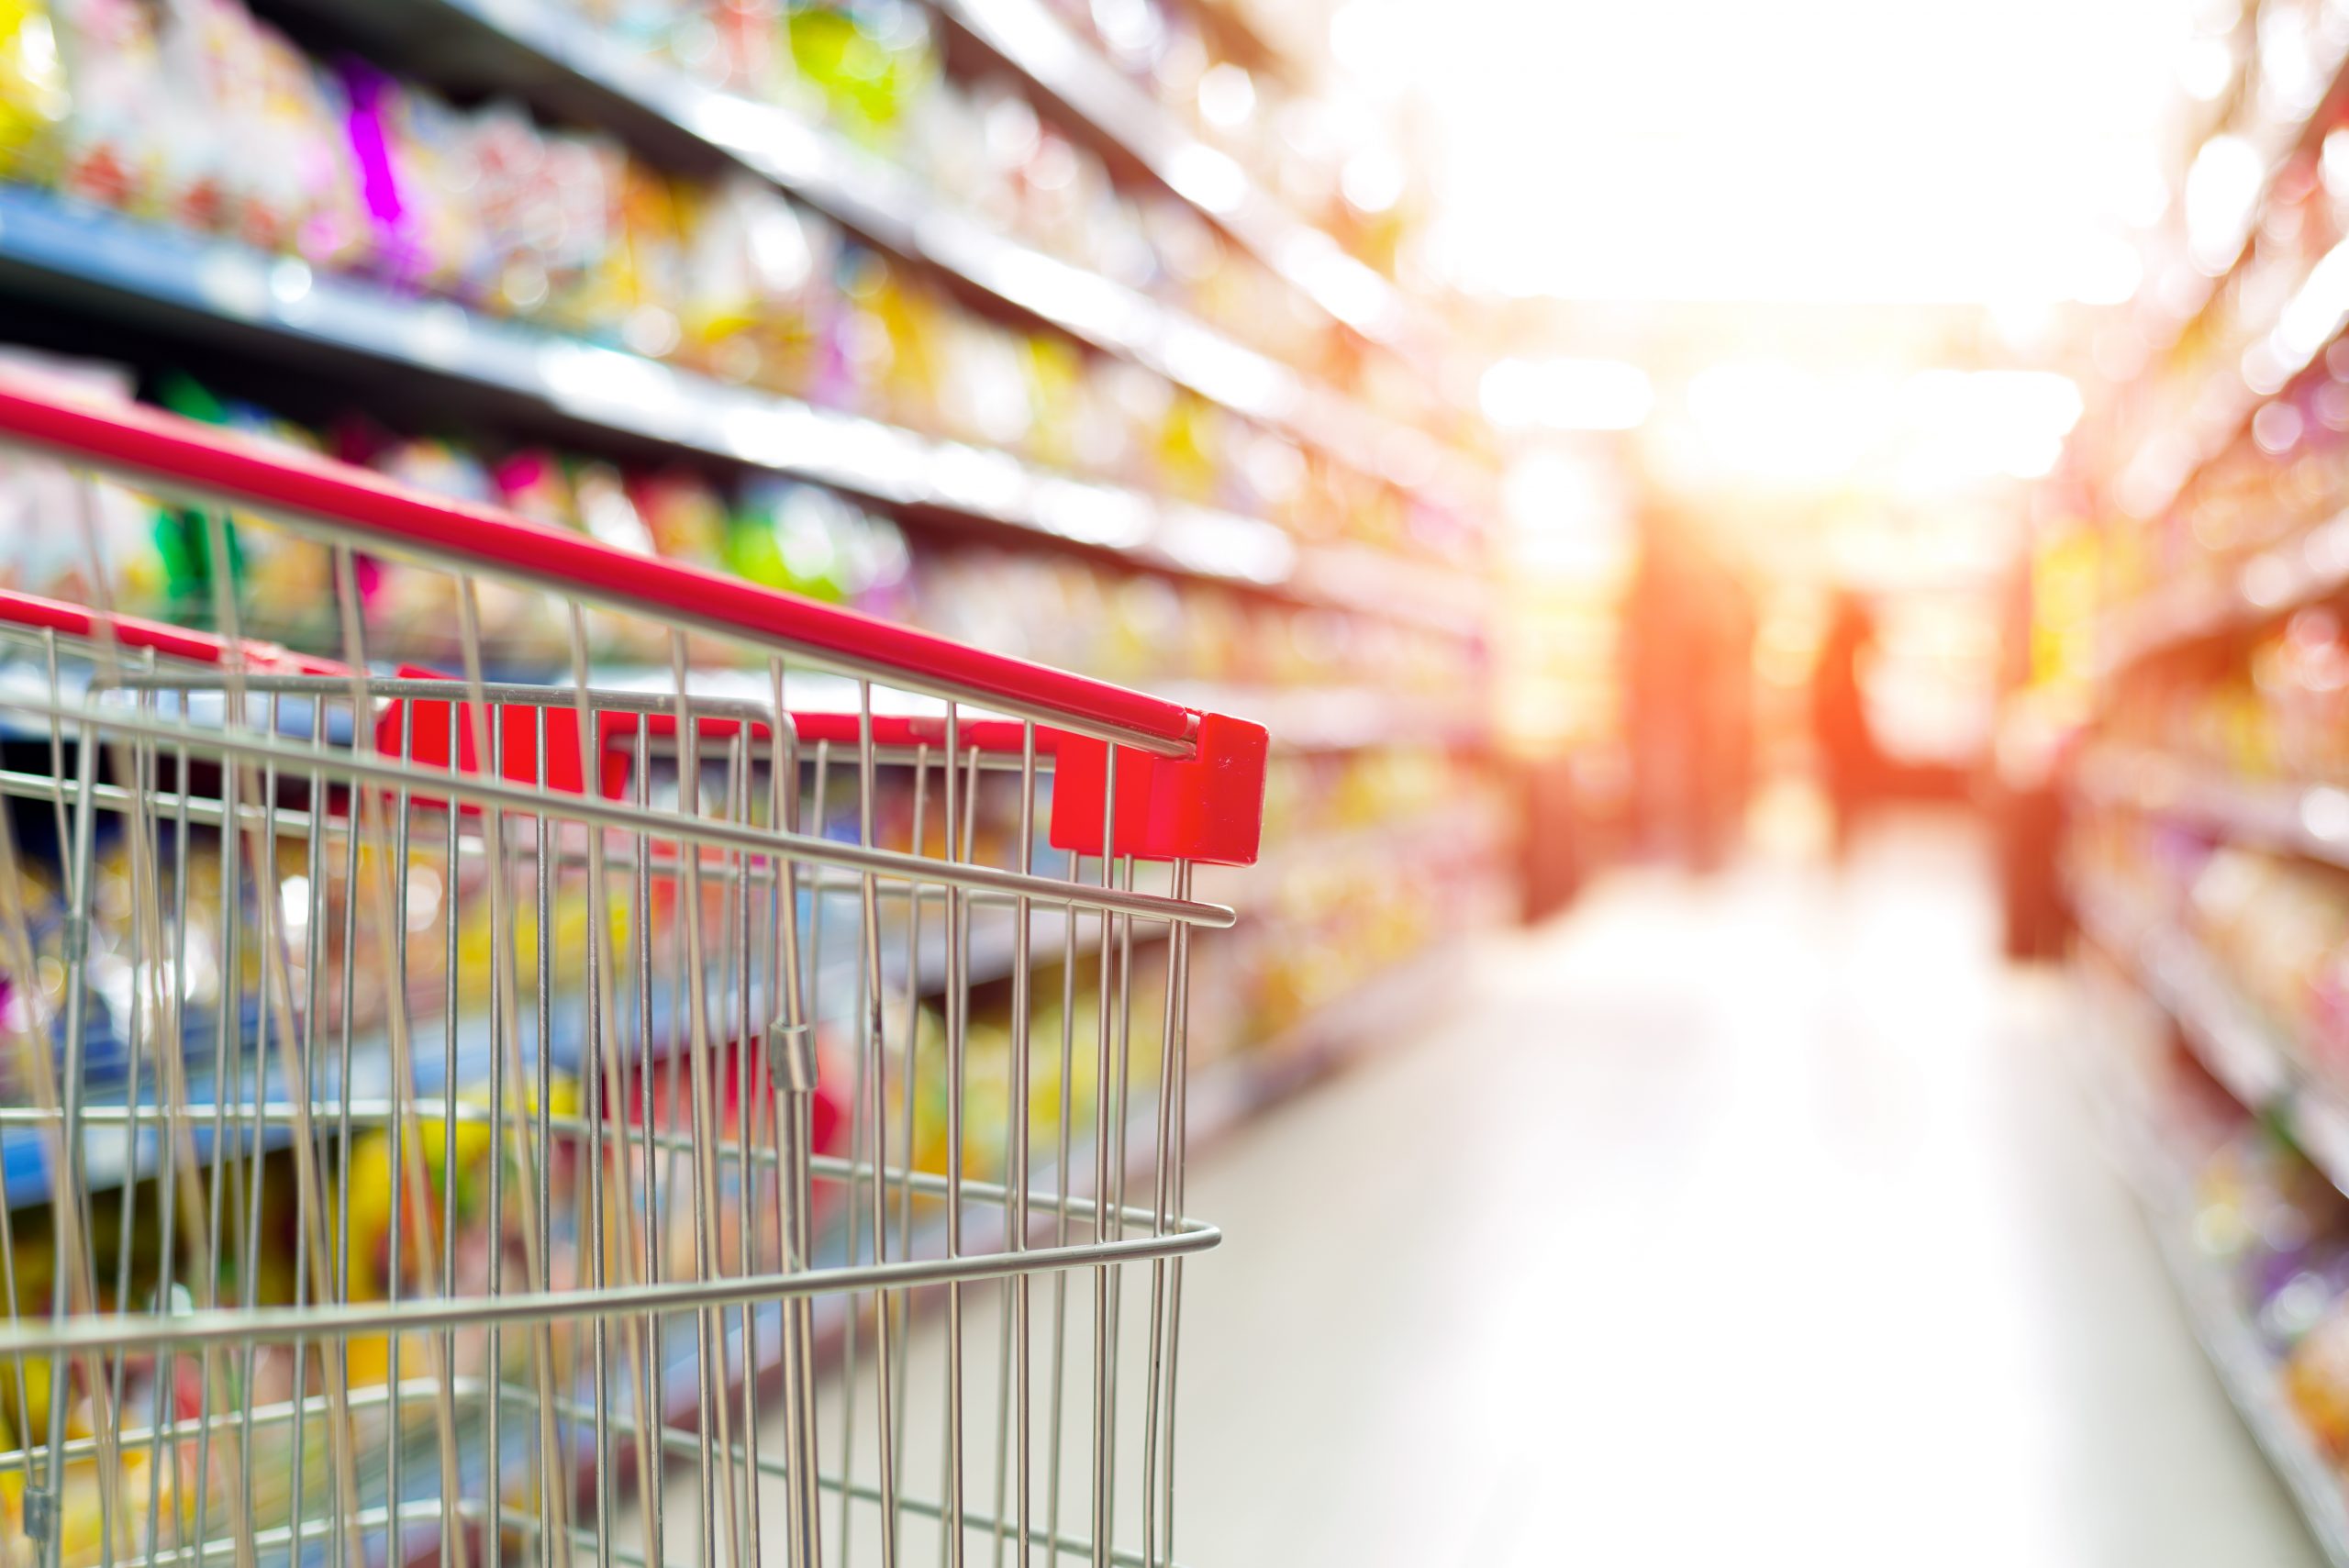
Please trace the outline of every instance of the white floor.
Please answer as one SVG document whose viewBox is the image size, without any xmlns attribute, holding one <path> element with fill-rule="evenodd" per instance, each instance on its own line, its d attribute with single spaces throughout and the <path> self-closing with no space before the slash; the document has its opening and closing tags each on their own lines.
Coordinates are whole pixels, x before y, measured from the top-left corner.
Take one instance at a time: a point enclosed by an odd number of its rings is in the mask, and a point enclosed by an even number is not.
<svg viewBox="0 0 2349 1568">
<path fill-rule="evenodd" d="M 1495 941 L 1446 1018 L 1208 1152 L 1196 1163 L 1188 1207 L 1225 1227 L 1227 1244 L 1191 1267 L 1186 1302 L 1180 1556 L 1199 1568 L 1480 1564 L 1996 1565 L 1999 1568 L 2298 1568 L 2318 1558 L 2191 1342 L 2129 1196 L 2099 1151 L 2063 1037 L 2061 994 L 2001 969 L 1980 847 L 1959 828 L 1910 823 L 1868 842 L 1847 871 L 1758 862 L 1706 885 L 1653 873 L 1616 878 L 1552 929 Z"/>
<path fill-rule="evenodd" d="M 1733 1563 L 1830 1568 L 2315 1568 L 2320 1557 L 2198 1352 L 2132 1200 L 2098 1145 L 2059 981 L 2002 967 L 1980 844 L 1960 825 L 1925 820 L 1889 828 L 1844 871 L 1760 859 L 1710 884 L 1650 872 L 1616 876 L 1548 929 L 1493 939 L 1442 1015 L 1196 1158 L 1186 1207 L 1228 1237 L 1185 1275 L 1177 1556 L 1191 1568 L 1676 1568 Z M 1002 1326 L 994 1292 L 974 1292 L 965 1335 L 969 1509 L 993 1516 Z M 930 1311 L 913 1334 L 899 1485 L 934 1499 L 943 1462 L 944 1314 Z M 1072 1275 L 1063 1529 L 1083 1534 L 1089 1436 L 1090 1275 Z M 877 1510 L 825 1498 L 826 1560 L 877 1561 Z M 872 1444 L 869 1369 L 848 1413 L 836 1383 L 826 1387 L 820 1438 L 831 1458 Z M 669 1562 L 702 1553 L 690 1463 L 667 1490 Z M 1130 1300 L 1120 1385 L 1146 1387 L 1146 1293 Z M 898 1561 L 943 1562 L 936 1527 L 908 1516 Z M 1038 1526 L 1052 1422 L 1038 1374 Z M 1049 1287 L 1037 1287 L 1037 1347 L 1048 1353 Z M 1121 1446 L 1117 1473 L 1130 1489 L 1140 1456 Z M 1139 1540 L 1139 1521 L 1120 1505 L 1119 1542 Z M 978 1529 L 970 1562 L 999 1558 Z"/>
</svg>

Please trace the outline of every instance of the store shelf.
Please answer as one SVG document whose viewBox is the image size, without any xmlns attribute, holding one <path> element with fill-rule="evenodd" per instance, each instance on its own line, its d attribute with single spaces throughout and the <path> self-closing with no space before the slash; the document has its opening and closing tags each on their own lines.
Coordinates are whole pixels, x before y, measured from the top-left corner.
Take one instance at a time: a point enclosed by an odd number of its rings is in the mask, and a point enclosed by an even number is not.
<svg viewBox="0 0 2349 1568">
<path fill-rule="evenodd" d="M 2096 630 L 2099 673 L 2110 678 L 2132 664 L 2164 651 L 2261 625 L 2305 606 L 2331 598 L 2349 588 L 2349 513 L 2343 513 L 2255 554 L 2215 582 L 2188 580 L 2143 596 L 2108 614 Z"/>
<path fill-rule="evenodd" d="M 2264 171 L 2257 194 L 2247 207 L 2243 235 L 2225 268 L 2205 276 L 2200 290 L 2161 350 L 2165 350 L 2192 332 L 2222 296 L 2225 289 L 2254 254 L 2259 224 L 2288 166 L 2318 140 L 2323 128 L 2349 104 L 2349 50 L 2338 50 L 2323 72 L 2329 83 L 2307 114 L 2245 126 L 2215 123 L 2193 144 L 2198 148 L 2218 135 L 2232 135 L 2254 147 Z"/>
<path fill-rule="evenodd" d="M 2332 1568 L 2349 1568 L 2349 1504 L 2341 1477 L 2319 1453 L 2283 1397 L 2277 1366 L 2266 1353 L 2229 1282 L 2195 1247 L 2189 1184 L 2143 1094 L 2109 1069 L 2092 1073 L 2089 1088 L 2120 1169 L 2136 1197 L 2199 1343 L 2242 1420 L 2287 1488 Z M 2297 1141 L 2339 1184 L 2344 1165 L 2324 1163 L 2325 1146 L 2336 1159 L 2345 1148 L 2338 1134 L 2348 1125 L 2336 1104 L 2312 1113 L 2318 1100 L 2287 1087 L 2293 1075 L 2269 1035 L 2226 990 L 2199 945 L 2160 921 L 2133 917 L 2117 890 L 2080 880 L 2074 890 L 2084 927 L 2150 1002 L 2171 1018 L 2206 1066 L 2248 1110 L 2281 1117 Z"/>
<path fill-rule="evenodd" d="M 1393 344 L 1408 337 L 1413 325 L 1411 306 L 1392 284 L 1325 235 L 1289 214 L 1258 185 L 1238 161 L 1203 142 L 1036 0 L 933 0 L 939 11 L 1119 148 L 1332 317 L 1371 339 Z"/>
<path fill-rule="evenodd" d="M 1430 815 L 1367 828 L 1319 833 L 1286 848 L 1257 869 L 1258 889 L 1287 868 L 1373 854 L 1399 858 L 1415 843 L 1465 843 L 1470 850 L 1497 846 L 1497 830 L 1462 824 L 1448 815 Z M 152 1062 L 141 1073 L 141 1126 L 134 1136 L 118 1120 L 91 1127 L 83 1135 L 83 1184 L 93 1192 L 117 1187 L 133 1173 L 153 1174 L 163 1159 Z M 809 1002 L 820 1018 L 844 1018 L 856 976 L 854 899 L 844 891 L 830 901 L 838 908 L 820 931 L 811 924 L 807 939 L 830 951 L 817 966 Z M 1354 997 L 1273 1053 L 1318 1053 L 1384 1018 L 1398 995 L 1383 986 L 1417 986 L 1442 969 L 1415 962 L 1371 983 L 1369 1002 Z M 926 906 L 918 969 L 908 972 L 907 941 L 896 936 L 885 944 L 885 988 L 931 998 L 942 994 L 949 981 L 942 900 L 933 894 Z M 985 905 L 973 907 L 963 971 L 974 989 L 1006 979 L 1014 972 L 1016 930 L 1008 907 Z M 0 1127 L 0 1200 L 16 1208 L 47 1201 L 51 1189 L 43 1144 L 29 1129 Z M 1064 933 L 1073 923 L 1078 959 L 1098 952 L 1101 935 L 1098 918 L 1039 909 L 1030 916 L 1030 961 L 1040 969 L 1056 968 L 1069 949 Z M 390 1039 L 380 1025 L 356 1030 L 350 1048 L 350 1094 L 359 1100 L 386 1101 L 394 1095 Z M 462 1017 L 456 1029 L 457 1084 L 485 1082 L 495 1044 L 488 1014 Z M 417 1094 L 440 1094 L 445 1069 L 442 1023 L 429 1018 L 412 1020 Z M 577 1071 L 585 1020 L 579 1006 L 556 1006 L 550 1060 L 559 1072 Z M 102 1015 L 95 1020 L 92 1050 L 120 1065 L 94 1101 L 105 1114 L 124 1105 L 128 1058 L 108 1043 L 116 1037 Z M 210 1104 L 213 1035 L 199 1028 L 189 1036 L 185 1068 L 189 1103 Z M 332 1028 L 316 1051 L 317 1098 L 339 1099 L 344 1084 L 340 1034 Z M 271 1100 L 285 1099 L 274 1048 L 257 1064 Z M 1152 945 L 1165 937 L 1164 926 L 1140 921 L 1133 930 L 1138 946 Z M 207 1122 L 194 1133 L 198 1160 L 210 1162 L 214 1144 Z M 674 1001 L 659 992 L 650 1008 L 655 1018 L 675 1015 Z M 264 1148 L 284 1147 L 291 1130 L 278 1126 L 263 1134 Z M 248 1008 L 239 1036 L 256 1040 L 259 1016 Z M 1237 873 L 1224 893 L 1241 899 L 1249 884 Z M 256 1070 L 256 1052 L 239 1052 L 246 1075 Z M 525 1060 L 537 1060 L 535 1039 L 523 1041 Z M 230 1147 L 250 1151 L 251 1138 L 232 1136 Z M 623 996 L 619 1016 L 634 1016 L 635 1004 Z M 750 1011 L 763 1017 L 764 1004 L 754 997 Z M 249 1084 L 231 1102 L 251 1098 Z M 654 1059 L 668 1048 L 656 1041 Z"/>
<path fill-rule="evenodd" d="M 2194 1246 L 2187 1183 L 2165 1154 L 2147 1112 L 2112 1107 L 2108 1111 L 2124 1175 L 2135 1195 L 2199 1344 L 2253 1439 L 2290 1495 L 2331 1568 L 2349 1568 L 2349 1503 L 2340 1476 L 2320 1453 L 2288 1404 L 2280 1385 L 2280 1369 L 2266 1352 L 2228 1282 Z"/>
<path fill-rule="evenodd" d="M 2248 1108 L 2277 1118 L 2309 1159 L 2341 1190 L 2349 1194 L 2349 1096 L 2305 1073 L 2266 1019 L 2234 993 L 2215 960 L 2194 938 L 2162 917 L 2138 913 L 2121 891 L 2076 877 L 2073 887 L 2075 910 L 2084 932 L 2123 968 L 2145 995 L 2176 1020 L 2189 1048 L 2232 1096 Z"/>
<path fill-rule="evenodd" d="M 2159 432 L 2140 444 L 2131 459 L 2118 467 L 2122 486 L 2140 492 L 2130 499 L 2148 517 L 2166 508 L 2201 470 L 2238 438 L 2264 397 L 2251 389 L 2237 365 L 2221 366 L 2221 381 L 2205 383 L 2187 412 L 2184 449 L 2176 454 L 2165 450 Z M 2253 254 L 2261 222 L 2281 174 L 2349 105 L 2349 50 L 2340 50 L 2325 71 L 2329 86 L 2305 117 L 2235 132 L 2259 147 L 2266 172 L 2245 222 L 2243 239 L 2226 268 L 2206 279 L 2198 298 L 2149 362 L 2155 363 L 2199 328 Z M 2273 328 L 2290 295 L 2277 298 L 2274 314 L 2247 335 L 2253 342 Z"/>
<path fill-rule="evenodd" d="M 465 83 L 492 90 L 525 91 L 560 75 L 565 111 L 624 129 L 642 116 L 773 182 L 873 242 L 1086 345 L 1136 362 L 1241 415 L 1280 429 L 1376 478 L 1427 471 L 1427 437 L 1381 419 L 1330 388 L 1138 291 L 1004 235 L 945 198 L 924 180 L 792 111 L 714 88 L 544 0 L 282 0 L 334 19 L 363 39 L 393 39 L 404 62 L 453 58 Z"/>
<path fill-rule="evenodd" d="M 140 1073 L 141 1125 L 134 1135 L 119 1119 L 86 1128 L 83 1140 L 83 1185 L 93 1192 L 118 1187 L 136 1170 L 142 1177 L 158 1172 L 162 1159 L 155 1064 L 150 1060 Z M 840 1021 L 849 1014 L 857 977 L 855 900 L 836 895 L 809 1002 L 816 1017 Z M 918 970 L 910 972 L 902 939 L 885 944 L 884 989 L 930 998 L 942 995 L 948 984 L 942 896 L 928 900 Z M 51 1188 L 43 1146 L 31 1131 L 9 1128 L 0 1134 L 0 1199 L 14 1208 L 47 1201 Z M 974 906 L 963 969 L 974 988 L 1009 977 L 1014 966 L 1014 930 L 1008 907 Z M 354 1030 L 349 1054 L 349 1095 L 357 1100 L 386 1102 L 395 1094 L 390 1034 L 380 1021 Z M 262 1051 L 258 1011 L 248 1007 L 237 1035 L 245 1047 L 235 1057 L 242 1087 L 228 1095 L 228 1104 L 250 1103 L 256 1071 L 271 1102 L 287 1101 L 276 1046 Z M 455 1030 L 455 1082 L 461 1089 L 487 1082 L 495 1045 L 492 1016 L 477 1012 L 460 1016 Z M 439 1095 L 446 1074 L 443 1021 L 436 1015 L 411 1018 L 415 1094 Z M 577 1073 L 586 1040 L 584 997 L 553 1006 L 549 1060 L 559 1073 Z M 188 1103 L 208 1105 L 213 1099 L 214 1033 L 207 1024 L 190 1032 L 184 1055 Z M 345 1082 L 340 1033 L 329 1025 L 325 1039 L 304 1050 L 314 1064 L 313 1098 L 340 1101 Z M 1056 967 L 1066 951 L 1067 915 L 1042 909 L 1030 914 L 1030 953 L 1038 969 Z M 96 1049 L 112 1048 L 120 1063 L 91 1098 L 103 1114 L 117 1115 L 127 1100 L 128 1060 L 110 1026 L 95 1029 Z M 1074 922 L 1078 958 L 1089 957 L 1100 947 L 1099 921 L 1079 917 Z M 649 1010 L 655 1018 L 679 1016 L 673 987 L 657 988 Z M 199 1162 L 210 1162 L 214 1142 L 208 1121 L 196 1127 L 194 1140 Z M 538 1060 L 533 1020 L 524 1010 L 523 1060 Z M 267 1129 L 262 1145 L 274 1150 L 290 1142 L 289 1127 Z M 656 1040 L 641 1060 L 660 1060 L 674 1048 L 674 1040 Z M 1137 924 L 1138 943 L 1163 940 L 1164 927 Z M 623 994 L 616 1017 L 634 1017 L 634 996 Z M 252 1138 L 231 1131 L 230 1148 L 250 1151 Z M 765 999 L 754 992 L 749 1012 L 767 1017 Z"/>
<path fill-rule="evenodd" d="M 1367 978 L 1339 999 L 1267 1040 L 1218 1062 L 1196 1074 L 1190 1083 L 1187 1118 L 1194 1143 L 1205 1142 L 1236 1128 L 1371 1050 L 1386 1043 L 1429 1018 L 1458 982 L 1472 942 L 1464 934 L 1434 942 L 1414 955 Z"/>
<path fill-rule="evenodd" d="M 2349 1509 L 2340 1482 L 2288 1406 L 2279 1386 L 2279 1368 L 2263 1352 L 2252 1326 L 2231 1297 L 2228 1287 L 2193 1251 L 2180 1216 L 2149 1209 L 2149 1224 L 2199 1344 L 2254 1440 L 2286 1486 L 2331 1568 L 2349 1568 Z"/>
<path fill-rule="evenodd" d="M 19 187 L 0 186 L 0 284 L 104 309 L 117 319 L 173 324 L 269 347 L 282 357 L 335 361 L 342 373 L 391 366 L 427 384 L 459 384 L 531 414 L 804 478 L 920 517 L 929 512 L 1011 528 L 1038 542 L 1111 555 L 1136 568 L 1215 581 L 1466 634 L 1475 632 L 1481 584 L 1443 569 L 1397 563 L 1425 582 L 1425 592 L 1399 597 L 1361 581 L 1350 555 L 1326 565 L 1271 522 L 1037 469 L 1003 451 L 931 439 L 874 420 L 720 384 L 650 360 L 313 269 L 228 241 L 191 236 Z"/>
<path fill-rule="evenodd" d="M 2147 750 L 2105 746 L 2085 754 L 2076 773 L 2075 787 L 2089 802 L 2193 822 L 2229 840 L 2296 854 L 2349 869 L 2349 792 L 2333 785 L 2243 782 L 2211 768 L 2194 765 Z"/>
</svg>

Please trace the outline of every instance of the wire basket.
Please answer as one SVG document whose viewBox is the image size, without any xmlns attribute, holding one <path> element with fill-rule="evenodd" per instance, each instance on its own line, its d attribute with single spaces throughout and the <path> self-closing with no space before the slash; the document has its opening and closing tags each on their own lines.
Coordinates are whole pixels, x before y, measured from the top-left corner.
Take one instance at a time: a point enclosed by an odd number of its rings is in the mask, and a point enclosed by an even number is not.
<svg viewBox="0 0 2349 1568">
<path fill-rule="evenodd" d="M 92 603 L 0 595 L 0 1514 L 10 1563 L 788 1562 L 1172 1561 L 1181 1264 L 1218 1235 L 1181 1212 L 1189 935 L 1233 914 L 1189 896 L 1194 865 L 1254 859 L 1266 747 L 1262 728 L 955 644 L 148 414 L 0 383 L 0 441 L 71 470 Z M 96 513 L 123 489 L 173 507 L 206 552 L 209 602 L 174 607 L 197 631 L 118 613 Z M 255 562 L 317 584 L 337 657 L 301 656 L 244 635 Z"/>
</svg>

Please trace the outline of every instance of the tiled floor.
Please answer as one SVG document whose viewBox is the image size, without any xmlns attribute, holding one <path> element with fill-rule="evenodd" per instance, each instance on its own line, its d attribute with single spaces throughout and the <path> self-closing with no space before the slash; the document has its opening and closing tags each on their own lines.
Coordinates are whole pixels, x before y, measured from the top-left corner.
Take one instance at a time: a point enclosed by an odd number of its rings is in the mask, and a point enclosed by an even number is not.
<svg viewBox="0 0 2349 1568">
<path fill-rule="evenodd" d="M 2013 1568 L 2298 1568 L 2317 1555 L 2198 1354 L 2125 1190 L 2099 1151 L 2066 1049 L 2060 992 L 2001 970 L 1979 846 L 1958 827 L 1912 822 L 1880 834 L 1845 872 L 1757 862 L 1706 885 L 1646 873 L 1615 879 L 1552 929 L 1495 943 L 1446 1018 L 1209 1151 L 1197 1165 L 1188 1207 L 1225 1226 L 1228 1243 L 1190 1270 L 1184 1351 L 1183 1559 L 1203 1566 L 1801 1563 L 1812 1568 L 1942 1564 Z"/>
<path fill-rule="evenodd" d="M 1197 1158 L 1186 1207 L 1225 1228 L 1226 1243 L 1187 1268 L 1182 1357 L 1179 1560 L 1197 1568 L 1661 1568 L 1774 1563 L 1823 1568 L 2314 1568 L 2319 1556 L 2192 1342 L 2150 1239 L 2095 1133 L 2059 983 L 2001 966 L 1980 846 L 1961 824 L 1918 820 L 1868 840 L 1847 870 L 1758 859 L 1709 884 L 1646 872 L 1615 877 L 1550 929 L 1495 939 L 1463 977 L 1454 1006 Z M 966 1321 L 966 1470 L 974 1516 L 993 1513 L 1000 1322 L 994 1292 L 973 1292 Z M 943 1314 L 931 1310 L 913 1336 L 900 1485 L 935 1498 L 942 1466 Z M 1070 1275 L 1070 1378 L 1062 1434 L 1077 1489 L 1089 1454 L 1090 1274 Z M 877 1561 L 876 1513 L 826 1496 L 827 1562 L 847 1520 L 857 1562 Z M 696 1549 L 690 1471 L 670 1489 L 670 1562 Z M 1130 1303 L 1121 1386 L 1144 1387 L 1146 1293 Z M 936 1529 L 909 1516 L 897 1561 L 941 1562 Z M 827 1387 L 821 1429 L 828 1456 L 846 1452 L 839 1387 Z M 1038 1524 L 1050 1425 L 1038 1373 Z M 1038 1355 L 1049 1355 L 1048 1284 L 1037 1286 Z M 870 1384 L 860 1378 L 857 1445 L 871 1444 Z M 1013 1562 L 975 1530 L 970 1562 Z M 1085 1499 L 1071 1492 L 1061 1522 L 1082 1532 Z M 1119 1448 L 1120 1485 L 1138 1474 L 1135 1449 Z M 1121 1503 L 1120 1542 L 1139 1536 Z"/>
</svg>

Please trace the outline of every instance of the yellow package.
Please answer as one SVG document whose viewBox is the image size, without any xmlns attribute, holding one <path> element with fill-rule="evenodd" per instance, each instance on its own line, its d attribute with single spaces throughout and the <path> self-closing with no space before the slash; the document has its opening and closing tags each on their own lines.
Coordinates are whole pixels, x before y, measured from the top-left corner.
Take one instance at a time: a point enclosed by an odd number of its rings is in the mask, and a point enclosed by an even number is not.
<svg viewBox="0 0 2349 1568">
<path fill-rule="evenodd" d="M 61 131 L 72 106 L 54 29 L 43 0 L 0 0 L 0 179 L 41 183 L 53 181 L 61 149 Z"/>
</svg>

